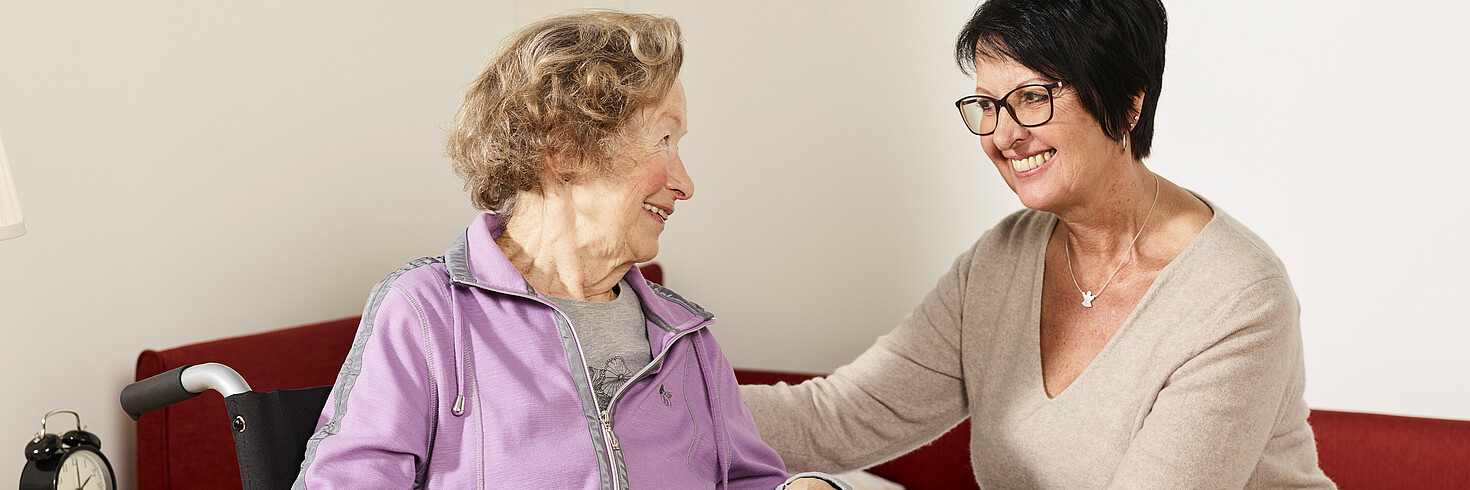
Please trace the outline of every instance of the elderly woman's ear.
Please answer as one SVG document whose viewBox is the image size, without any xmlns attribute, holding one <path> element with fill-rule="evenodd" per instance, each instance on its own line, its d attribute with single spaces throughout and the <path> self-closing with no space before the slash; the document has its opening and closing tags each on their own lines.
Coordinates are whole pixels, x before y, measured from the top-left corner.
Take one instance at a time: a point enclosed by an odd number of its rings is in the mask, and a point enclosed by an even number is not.
<svg viewBox="0 0 1470 490">
<path fill-rule="evenodd" d="M 563 163 L 564 160 L 559 156 L 553 155 L 548 155 L 542 158 L 544 163 L 548 171 L 546 174 L 551 184 L 556 184 L 557 181 L 564 183 L 569 183 L 571 179 L 568 169 Z"/>
</svg>

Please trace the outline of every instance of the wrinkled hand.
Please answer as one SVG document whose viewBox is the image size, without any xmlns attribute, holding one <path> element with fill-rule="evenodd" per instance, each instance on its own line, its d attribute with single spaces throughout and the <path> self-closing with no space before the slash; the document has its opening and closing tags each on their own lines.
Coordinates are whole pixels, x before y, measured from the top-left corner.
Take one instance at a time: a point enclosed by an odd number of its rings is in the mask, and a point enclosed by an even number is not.
<svg viewBox="0 0 1470 490">
<path fill-rule="evenodd" d="M 788 490 L 832 490 L 835 488 L 826 481 L 819 478 L 807 477 L 793 481 L 785 487 Z"/>
</svg>

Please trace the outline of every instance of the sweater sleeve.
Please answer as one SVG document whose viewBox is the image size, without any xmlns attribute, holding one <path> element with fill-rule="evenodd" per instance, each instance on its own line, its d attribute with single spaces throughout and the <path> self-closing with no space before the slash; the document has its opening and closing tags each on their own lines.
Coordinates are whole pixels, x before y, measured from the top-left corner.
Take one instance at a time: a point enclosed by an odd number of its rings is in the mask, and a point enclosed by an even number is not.
<svg viewBox="0 0 1470 490">
<path fill-rule="evenodd" d="M 427 461 L 432 397 L 423 336 L 421 310 L 399 289 L 386 287 L 380 305 L 371 305 L 323 411 L 317 431 L 308 442 L 306 457 L 294 489 L 361 488 L 365 485 L 383 488 L 411 488 Z"/>
<path fill-rule="evenodd" d="M 782 383 L 772 386 L 747 385 L 741 388 L 763 438 L 780 454 L 792 472 L 818 471 L 839 473 L 876 464 L 897 457 L 943 434 L 968 415 L 961 370 L 960 329 L 965 284 L 975 249 L 961 255 L 919 306 L 897 327 L 851 363 L 836 370 L 832 375 L 792 386 Z"/>
<path fill-rule="evenodd" d="M 1259 281 L 1246 288 L 1214 317 L 1220 326 L 1179 326 L 1219 331 L 1169 376 L 1115 471 L 1109 488 L 1245 488 L 1275 431 L 1287 416 L 1300 416 L 1293 409 L 1300 401 L 1303 375 L 1298 303 L 1287 278 L 1278 276 Z M 1315 468 L 1315 461 L 1302 462 Z"/>
</svg>

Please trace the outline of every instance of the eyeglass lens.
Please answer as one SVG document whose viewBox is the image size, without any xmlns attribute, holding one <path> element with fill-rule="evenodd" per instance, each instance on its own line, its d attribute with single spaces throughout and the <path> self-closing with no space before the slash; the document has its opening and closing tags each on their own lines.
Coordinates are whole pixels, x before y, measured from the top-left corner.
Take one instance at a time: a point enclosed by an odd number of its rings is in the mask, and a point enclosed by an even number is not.
<svg viewBox="0 0 1470 490">
<path fill-rule="evenodd" d="M 1019 125 L 1027 127 L 1037 126 L 1048 122 L 1052 115 L 1052 97 L 1047 85 L 1026 85 L 1013 90 L 1005 96 L 1003 105 L 1006 110 Z M 959 105 L 964 120 L 971 131 L 976 134 L 983 135 L 992 133 L 997 127 L 1002 104 L 993 99 L 982 97 L 977 97 Z"/>
</svg>

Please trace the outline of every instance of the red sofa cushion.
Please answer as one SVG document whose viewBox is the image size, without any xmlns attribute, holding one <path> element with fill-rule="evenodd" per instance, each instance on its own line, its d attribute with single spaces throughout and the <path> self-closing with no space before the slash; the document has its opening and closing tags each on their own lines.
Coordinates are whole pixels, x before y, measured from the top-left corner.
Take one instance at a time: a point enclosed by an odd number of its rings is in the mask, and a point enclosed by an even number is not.
<svg viewBox="0 0 1470 490">
<path fill-rule="evenodd" d="M 663 285 L 663 273 L 660 265 L 656 263 L 650 262 L 639 266 L 640 273 L 646 280 Z"/>
<path fill-rule="evenodd" d="M 1403 489 L 1470 488 L 1470 421 L 1397 416 L 1363 413 L 1313 410 L 1308 419 L 1315 432 L 1321 469 L 1343 489 Z"/>
</svg>

